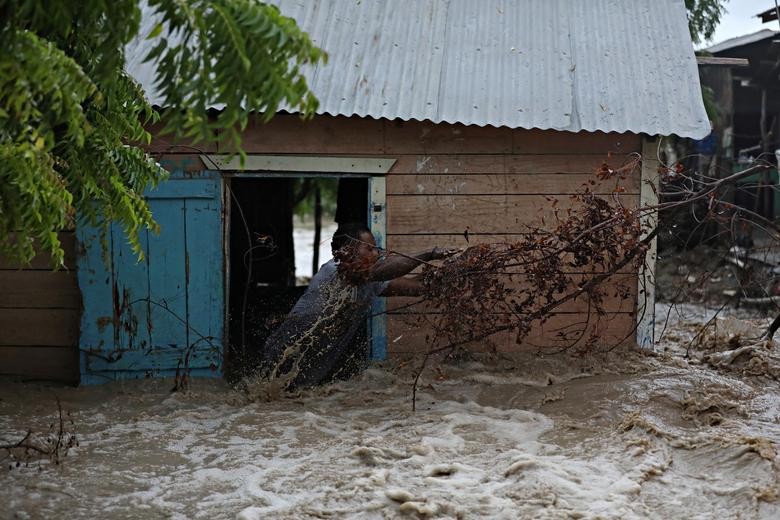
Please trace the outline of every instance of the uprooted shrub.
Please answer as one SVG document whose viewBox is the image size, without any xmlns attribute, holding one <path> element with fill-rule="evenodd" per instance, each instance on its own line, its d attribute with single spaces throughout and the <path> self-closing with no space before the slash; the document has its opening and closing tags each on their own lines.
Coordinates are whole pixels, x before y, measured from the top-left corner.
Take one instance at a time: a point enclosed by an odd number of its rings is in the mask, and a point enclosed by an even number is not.
<svg viewBox="0 0 780 520">
<path fill-rule="evenodd" d="M 544 324 L 565 305 L 574 300 L 585 303 L 584 319 L 560 328 L 555 335 L 556 351 L 574 350 L 584 353 L 598 348 L 611 349 L 633 337 L 635 329 L 606 345 L 601 335 L 611 316 L 604 304 L 610 298 L 628 302 L 628 311 L 634 313 L 635 277 L 620 281 L 615 275 L 622 272 L 636 272 L 645 267 L 646 256 L 658 231 L 654 217 L 657 212 L 673 211 L 690 204 L 706 203 L 707 211 L 704 217 L 717 224 L 732 225 L 735 219 L 756 216 L 743 214 L 734 205 L 719 198 L 723 188 L 765 166 L 758 166 L 722 179 L 694 184 L 678 182 L 685 172 L 677 166 L 660 168 L 663 202 L 652 205 L 633 206 L 625 203 L 623 181 L 630 175 L 640 175 L 641 157 L 633 153 L 620 167 L 612 169 L 605 162 L 594 175 L 601 181 L 614 180 L 614 188 L 610 196 L 598 196 L 592 192 L 597 179 L 590 180 L 573 196 L 569 208 L 561 210 L 558 198 L 548 196 L 553 222 L 545 222 L 542 214 L 538 226 L 530 226 L 518 241 L 473 246 L 440 265 L 426 264 L 421 272 L 426 294 L 408 307 L 410 326 L 425 328 L 427 345 L 413 388 L 413 401 L 420 375 L 431 355 L 451 353 L 464 344 L 487 340 L 498 333 L 511 334 L 517 344 L 523 343 L 535 326 Z M 643 309 L 643 290 L 639 290 L 639 309 Z M 676 187 L 665 192 L 663 186 Z M 642 316 L 633 316 L 637 324 Z"/>
</svg>

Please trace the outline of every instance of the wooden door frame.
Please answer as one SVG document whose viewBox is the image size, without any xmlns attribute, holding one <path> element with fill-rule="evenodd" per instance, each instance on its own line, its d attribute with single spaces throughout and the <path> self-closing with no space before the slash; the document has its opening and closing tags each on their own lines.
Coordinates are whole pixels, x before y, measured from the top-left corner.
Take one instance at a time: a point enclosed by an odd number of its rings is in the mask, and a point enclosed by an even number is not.
<svg viewBox="0 0 780 520">
<path fill-rule="evenodd" d="M 386 170 L 390 169 L 395 162 L 394 160 L 383 160 L 380 169 L 375 165 L 370 173 L 357 173 L 353 170 L 348 172 L 335 172 L 296 170 L 289 162 L 284 171 L 253 171 L 246 169 L 239 171 L 222 171 L 222 179 L 227 188 L 223 190 L 226 198 L 224 222 L 225 268 L 225 345 L 230 344 L 229 331 L 229 321 L 230 273 L 229 269 L 230 261 L 229 239 L 232 205 L 229 192 L 231 179 L 296 178 L 327 178 L 331 179 L 352 178 L 368 178 L 368 225 L 380 249 L 386 248 Z M 369 358 L 373 360 L 382 360 L 386 358 L 387 348 L 386 302 L 384 298 L 377 298 L 372 305 L 367 324 L 369 332 Z M 338 158 L 353 166 L 355 161 L 349 161 L 350 158 Z M 211 164 L 219 164 L 212 157 Z M 244 166 L 251 165 L 249 160 Z M 251 162 L 258 162 L 258 158 Z"/>
</svg>

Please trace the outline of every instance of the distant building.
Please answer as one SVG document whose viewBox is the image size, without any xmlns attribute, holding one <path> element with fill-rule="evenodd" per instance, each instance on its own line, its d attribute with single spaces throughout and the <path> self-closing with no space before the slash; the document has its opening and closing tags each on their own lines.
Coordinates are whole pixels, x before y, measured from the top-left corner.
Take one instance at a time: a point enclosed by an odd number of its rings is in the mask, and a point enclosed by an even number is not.
<svg viewBox="0 0 780 520">
<path fill-rule="evenodd" d="M 730 39 L 707 48 L 706 51 L 719 58 L 744 58 L 750 63 L 746 66 L 734 67 L 702 67 L 701 73 L 702 83 L 713 90 L 717 109 L 719 113 L 714 125 L 719 139 L 717 157 L 720 166 L 727 172 L 745 167 L 758 157 L 776 164 L 775 152 L 780 146 L 780 34 L 776 30 L 764 29 L 754 33 Z M 775 191 L 765 185 L 777 182 L 777 172 L 770 172 L 759 178 L 750 179 L 736 193 L 737 203 L 770 218 L 777 212 Z M 762 181 L 765 187 L 758 188 Z"/>
</svg>

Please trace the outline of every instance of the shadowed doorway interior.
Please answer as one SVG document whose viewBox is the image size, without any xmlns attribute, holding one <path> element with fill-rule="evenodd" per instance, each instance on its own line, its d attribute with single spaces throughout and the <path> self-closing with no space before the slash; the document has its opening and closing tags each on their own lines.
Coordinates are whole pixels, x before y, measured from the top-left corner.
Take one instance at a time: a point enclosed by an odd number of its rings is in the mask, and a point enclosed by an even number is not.
<svg viewBox="0 0 780 520">
<path fill-rule="evenodd" d="M 339 223 L 354 222 L 367 223 L 369 198 L 367 177 L 339 177 L 334 175 L 314 177 L 288 176 L 232 178 L 230 182 L 231 204 L 229 228 L 229 347 L 226 358 L 226 376 L 232 380 L 251 373 L 259 366 L 263 345 L 270 334 L 284 319 L 297 300 L 307 288 L 313 269 L 312 262 L 316 260 L 317 267 L 330 259 L 330 244 L 332 233 Z M 356 341 L 366 342 L 366 335 L 362 334 Z"/>
</svg>

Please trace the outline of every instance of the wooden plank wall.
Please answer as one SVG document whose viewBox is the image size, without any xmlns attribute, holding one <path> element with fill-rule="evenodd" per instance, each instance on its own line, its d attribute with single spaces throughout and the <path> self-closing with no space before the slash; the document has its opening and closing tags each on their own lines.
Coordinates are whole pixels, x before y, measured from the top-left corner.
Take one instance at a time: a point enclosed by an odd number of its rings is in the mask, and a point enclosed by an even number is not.
<svg viewBox="0 0 780 520">
<path fill-rule="evenodd" d="M 639 136 L 591 135 L 535 131 L 511 131 L 499 129 L 450 128 L 440 129 L 442 141 L 433 146 L 408 144 L 411 155 L 403 154 L 387 179 L 388 248 L 408 252 L 435 245 L 464 248 L 474 244 L 511 242 L 519 239 L 531 224 L 547 229 L 555 222 L 550 197 L 557 198 L 561 211 L 572 206 L 570 195 L 581 189 L 604 161 L 618 167 L 628 154 L 642 150 Z M 468 346 L 473 350 L 511 351 L 531 347 L 563 347 L 582 337 L 585 342 L 593 330 L 598 334 L 603 345 L 608 346 L 632 340 L 634 298 L 623 300 L 612 292 L 604 305 L 611 313 L 596 324 L 594 316 L 588 316 L 588 303 L 583 299 L 567 303 L 546 323 L 537 325 L 519 344 L 513 333 L 496 333 L 490 341 Z M 403 354 L 419 351 L 431 329 L 425 322 L 436 319 L 436 315 L 425 315 L 425 306 L 405 307 L 414 299 L 397 299 L 388 303 L 388 352 Z M 640 180 L 637 172 L 622 185 L 627 191 L 620 196 L 627 205 L 638 205 Z M 610 286 L 624 285 L 636 295 L 636 273 L 624 273 L 611 280 Z M 597 194 L 610 197 L 615 188 L 615 180 L 597 183 L 592 189 Z M 507 284 L 514 285 L 528 283 L 524 275 L 518 272 Z M 461 140 L 464 132 L 475 132 L 475 140 Z M 572 286 L 582 275 L 572 272 Z M 424 143 L 424 129 L 419 129 L 420 142 Z M 583 326 L 587 332 L 580 336 Z"/>
<path fill-rule="evenodd" d="M 544 214 L 550 222 L 551 208 L 547 197 L 558 196 L 561 208 L 569 204 L 569 195 L 594 176 L 595 170 L 612 154 L 610 164 L 619 165 L 629 154 L 641 152 L 641 136 L 597 133 L 573 133 L 470 126 L 323 116 L 304 122 L 296 116 L 280 115 L 267 124 L 250 123 L 241 144 L 249 154 L 336 155 L 355 157 L 383 157 L 397 159 L 387 178 L 387 239 L 389 249 L 412 252 L 433 246 L 460 247 L 481 243 L 512 241 L 523 233 L 527 224 L 538 223 Z M 422 314 L 411 315 L 405 310 L 390 311 L 388 318 L 388 351 L 391 355 L 415 352 L 425 348 L 426 327 L 418 327 Z M 530 345 L 555 346 L 558 331 L 567 325 L 584 321 L 585 302 L 574 302 L 542 327 L 537 327 L 522 346 L 518 346 L 508 333 L 494 338 L 494 346 L 500 350 L 511 350 Z M 634 323 L 634 301 L 608 301 L 612 312 L 598 329 L 608 345 L 631 334 Z M 191 149 L 162 140 L 152 144 L 151 151 L 173 160 L 176 154 L 192 153 Z M 623 199 L 626 204 L 638 204 L 640 180 L 637 175 L 626 180 Z M 595 191 L 604 195 L 612 193 L 615 183 L 611 181 L 598 184 Z M 621 277 L 636 293 L 636 273 L 624 273 Z M 220 154 L 234 151 L 228 144 L 209 151 Z M 387 307 L 397 309 L 407 302 L 394 298 Z"/>
<path fill-rule="evenodd" d="M 65 251 L 65 269 L 52 272 L 49 258 L 44 254 L 34 258 L 30 265 L 22 266 L 0 258 L 0 343 L 0 375 L 18 377 L 28 380 L 50 380 L 76 384 L 79 378 L 78 355 L 79 326 L 81 299 L 76 277 L 76 240 L 73 232 L 62 232 L 59 236 Z"/>
</svg>

